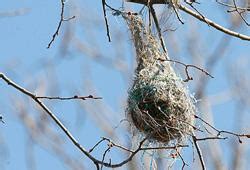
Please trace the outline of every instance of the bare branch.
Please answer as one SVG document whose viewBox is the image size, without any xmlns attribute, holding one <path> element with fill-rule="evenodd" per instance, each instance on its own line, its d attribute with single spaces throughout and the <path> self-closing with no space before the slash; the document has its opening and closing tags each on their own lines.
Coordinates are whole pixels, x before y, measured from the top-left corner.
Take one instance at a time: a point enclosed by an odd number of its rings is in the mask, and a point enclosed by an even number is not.
<svg viewBox="0 0 250 170">
<path fill-rule="evenodd" d="M 185 166 L 189 166 L 188 165 L 185 161 L 183 157 L 178 150 L 178 149 L 177 147 L 176 151 L 178 155 L 181 159 L 183 164 L 182 166 L 182 170 L 184 170 Z"/>
<path fill-rule="evenodd" d="M 81 151 L 95 163 L 101 163 L 101 161 L 96 160 L 86 149 L 82 147 L 79 143 L 68 130 L 61 122 L 53 113 L 45 104 L 38 99 L 37 99 L 35 95 L 29 91 L 18 85 L 11 80 L 2 73 L 0 73 L 0 78 L 4 80 L 7 84 L 13 87 L 22 93 L 30 97 L 31 98 L 45 111 L 54 121 L 63 131 L 77 148 Z"/>
<path fill-rule="evenodd" d="M 235 32 L 224 27 L 203 16 L 202 16 L 188 8 L 180 4 L 178 8 L 183 11 L 191 15 L 199 20 L 208 24 L 218 30 L 227 34 L 241 39 L 244 40 L 250 41 L 250 36 L 249 36 Z"/>
<path fill-rule="evenodd" d="M 234 10 L 238 13 L 241 18 L 245 23 L 247 26 L 250 26 L 250 22 L 249 24 L 244 17 L 242 15 L 245 11 L 246 10 L 238 11 L 241 9 L 238 8 L 236 3 L 235 0 L 233 0 L 234 7 L 235 9 Z"/>
<path fill-rule="evenodd" d="M 69 97 L 63 97 L 55 96 L 57 97 L 51 96 L 36 96 L 37 99 L 43 99 L 58 100 L 79 100 L 94 99 L 102 99 L 102 97 L 94 97 L 93 95 L 83 96 L 73 95 L 75 96 Z"/>
<path fill-rule="evenodd" d="M 200 120 L 211 128 L 217 132 L 217 137 L 218 137 L 222 134 L 225 133 L 223 134 L 227 134 L 235 136 L 238 138 L 239 143 L 242 143 L 241 138 L 241 137 L 250 138 L 250 134 L 239 134 L 232 132 L 224 130 L 220 130 L 216 128 L 207 122 L 203 119 L 196 115 L 194 115 L 196 119 L 199 119 Z M 225 138 L 216 138 L 219 139 L 223 139 Z M 198 141 L 197 139 L 196 141 Z"/>
<path fill-rule="evenodd" d="M 75 18 L 75 16 L 73 16 L 67 19 L 64 18 L 65 1 L 66 0 L 61 0 L 61 7 L 60 20 L 59 22 L 56 30 L 52 37 L 52 38 L 48 44 L 47 48 L 49 49 L 54 41 L 57 35 L 58 37 L 59 33 L 61 26 L 64 21 L 68 21 Z"/>
<path fill-rule="evenodd" d="M 206 170 L 205 164 L 203 158 L 201 151 L 197 142 L 197 139 L 195 135 L 193 135 L 192 138 L 193 138 L 193 142 L 198 154 L 199 158 L 202 168 L 202 170 Z"/>
<path fill-rule="evenodd" d="M 105 0 L 102 0 L 102 5 L 104 18 L 106 27 L 106 31 L 109 43 L 110 41 L 111 43 L 111 40 L 109 28 L 107 17 L 105 6 L 107 5 Z"/>
<path fill-rule="evenodd" d="M 192 16 L 201 21 L 206 23 L 210 26 L 211 26 L 220 31 L 225 33 L 226 34 L 239 38 L 243 40 L 245 40 L 250 41 L 250 36 L 249 36 L 235 32 L 224 27 L 218 24 L 207 18 L 199 13 L 195 12 L 188 8 L 184 6 L 179 3 L 178 5 L 177 3 L 177 8 Z M 169 1 L 163 0 L 151 0 L 149 4 L 151 5 L 156 4 L 169 4 Z M 141 4 L 147 5 L 148 0 L 128 0 L 128 2 L 140 3 Z M 245 20 L 244 18 L 244 22 L 246 22 Z M 190 6 L 190 3 L 189 4 Z M 177 16 L 178 18 L 178 15 Z"/>
<path fill-rule="evenodd" d="M 196 141 L 200 141 L 209 140 L 219 139 L 223 139 L 224 140 L 228 138 L 226 137 L 222 137 L 216 136 L 214 137 L 210 137 L 200 138 L 196 138 Z"/>
<path fill-rule="evenodd" d="M 88 151 L 79 143 L 69 131 L 61 122 L 51 110 L 42 102 L 36 96 L 36 95 L 15 83 L 2 73 L 0 71 L 0 78 L 6 82 L 6 83 L 14 88 L 20 92 L 28 96 L 42 108 L 53 120 L 63 131 L 75 146 L 86 156 L 96 165 L 97 169 L 99 169 L 99 165 L 107 167 L 114 168 L 120 167 L 132 160 L 135 155 L 140 151 L 144 150 L 159 149 L 174 149 L 180 147 L 186 147 L 186 145 L 175 146 L 171 147 L 153 148 L 143 148 L 143 146 L 144 142 L 153 134 L 150 134 L 143 139 L 139 144 L 138 148 L 134 151 L 130 151 L 129 149 L 125 149 L 125 148 L 119 145 L 117 145 L 110 141 L 109 139 L 105 138 L 104 139 L 109 141 L 109 146 L 110 148 L 114 146 L 115 146 L 124 150 L 131 152 L 130 156 L 126 159 L 117 164 L 113 164 L 106 162 L 103 161 L 105 160 L 98 160 L 89 153 L 93 150 Z M 94 147 L 95 147 L 104 140 L 100 140 Z M 108 150 L 104 151 L 107 152 Z M 156 132 L 151 132 L 154 133 Z"/>
<path fill-rule="evenodd" d="M 89 153 L 93 151 L 97 146 L 105 140 L 103 137 L 102 139 L 95 144 L 89 151 Z"/>
<path fill-rule="evenodd" d="M 158 34 L 161 44 L 162 47 L 165 53 L 167 53 L 166 46 L 165 48 L 165 43 L 162 36 L 161 31 L 161 27 L 160 29 L 159 23 L 157 18 L 156 13 L 152 5 L 149 5 L 149 10 L 153 17 L 154 22 L 157 30 Z"/>
<path fill-rule="evenodd" d="M 184 80 L 182 81 L 187 82 L 190 80 L 193 80 L 193 78 L 189 75 L 188 68 L 191 67 L 195 68 L 206 74 L 206 75 L 212 77 L 210 78 L 214 78 L 212 75 L 205 70 L 197 66 L 190 64 L 186 64 L 182 62 L 176 60 L 168 59 L 163 59 L 159 58 L 158 60 L 163 61 L 167 61 L 172 62 L 183 65 L 185 67 L 185 71 L 187 78 Z"/>
</svg>

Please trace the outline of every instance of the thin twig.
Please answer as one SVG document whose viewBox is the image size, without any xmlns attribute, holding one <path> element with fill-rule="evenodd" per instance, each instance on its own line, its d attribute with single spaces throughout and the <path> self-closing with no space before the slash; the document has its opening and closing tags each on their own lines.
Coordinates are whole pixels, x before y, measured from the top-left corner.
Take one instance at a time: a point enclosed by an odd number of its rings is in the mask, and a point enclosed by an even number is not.
<svg viewBox="0 0 250 170">
<path fill-rule="evenodd" d="M 236 3 L 235 0 L 233 0 L 233 2 L 235 10 L 239 15 L 244 22 L 247 26 L 250 26 L 250 22 L 249 24 L 246 19 L 242 16 L 242 13 L 244 13 L 244 9 L 241 13 L 239 10 L 239 8 L 238 8 Z"/>
<path fill-rule="evenodd" d="M 133 151 L 128 149 L 123 146 L 117 144 L 110 140 L 109 138 L 104 137 L 101 139 L 108 141 L 110 145 L 111 143 L 112 145 L 113 146 L 119 148 L 128 152 L 133 153 Z"/>
<path fill-rule="evenodd" d="M 140 141 L 138 148 L 134 151 L 132 151 L 129 157 L 124 160 L 120 162 L 115 164 L 111 164 L 111 162 L 104 162 L 103 160 L 99 160 L 92 156 L 74 137 L 70 132 L 61 122 L 53 112 L 41 101 L 36 97 L 36 95 L 22 87 L 17 84 L 10 79 L 2 73 L 0 71 L 0 79 L 1 79 L 14 88 L 20 92 L 28 96 L 29 97 L 43 109 L 52 119 L 60 128 L 77 148 L 95 164 L 97 169 L 100 169 L 99 165 L 105 166 L 106 167 L 115 168 L 120 167 L 132 160 L 135 155 L 140 151 L 142 151 L 143 147 L 142 147 L 144 143 L 152 134 L 150 134 Z M 113 146 L 113 143 L 109 143 L 112 144 L 108 146 Z M 155 148 L 147 148 L 150 149 L 157 149 Z M 174 146 L 175 148 L 179 146 Z M 151 132 L 154 133 L 156 132 Z"/>
<path fill-rule="evenodd" d="M 106 28 L 106 32 L 108 39 L 109 42 L 111 42 L 111 40 L 109 28 L 107 16 L 105 7 L 106 5 L 106 1 L 104 0 L 102 0 L 102 6 L 103 12 L 105 23 Z"/>
<path fill-rule="evenodd" d="M 108 147 L 103 154 L 102 160 L 101 169 L 103 168 L 103 163 L 105 159 L 105 157 L 107 153 L 108 152 L 109 152 L 112 146 L 113 145 L 109 145 Z"/>
<path fill-rule="evenodd" d="M 184 66 L 185 67 L 185 71 L 187 78 L 184 80 L 182 81 L 186 82 L 190 80 L 193 80 L 193 77 L 190 76 L 188 70 L 189 67 L 195 68 L 199 70 L 208 76 L 212 78 L 214 78 L 210 73 L 203 69 L 197 66 L 190 64 L 186 64 L 182 62 L 176 60 L 168 59 L 164 59 L 160 58 L 157 60 L 163 61 L 167 61 L 176 63 Z"/>
<path fill-rule="evenodd" d="M 159 39 L 160 39 L 161 45 L 163 49 L 164 52 L 167 53 L 166 46 L 165 48 L 165 43 L 163 37 L 161 33 L 161 29 L 159 24 L 158 19 L 156 15 L 156 13 L 152 5 L 149 5 L 149 10 L 153 17 L 154 22 L 157 30 Z"/>
<path fill-rule="evenodd" d="M 189 2 L 185 1 L 186 5 L 187 4 L 193 9 L 201 16 L 202 16 L 204 20 L 205 18 L 202 13 L 199 12 L 198 9 L 195 8 L 193 4 L 194 2 Z M 196 2 L 195 3 L 199 4 L 201 3 Z M 209 27 L 209 23 L 206 22 L 208 25 Z"/>
<path fill-rule="evenodd" d="M 182 170 L 184 170 L 185 166 L 189 166 L 185 161 L 184 159 L 178 150 L 178 148 L 176 148 L 176 151 L 178 155 L 181 159 L 183 164 L 182 166 Z"/>
<path fill-rule="evenodd" d="M 179 148 L 187 147 L 190 145 L 178 145 L 176 146 L 170 146 L 156 147 L 144 147 L 146 148 L 142 147 L 141 150 L 156 150 L 171 149 L 176 149 L 176 147 Z"/>
<path fill-rule="evenodd" d="M 233 132 L 222 130 L 220 130 L 216 128 L 207 122 L 203 119 L 196 115 L 194 115 L 195 118 L 200 120 L 211 128 L 217 132 L 217 137 L 219 137 L 222 133 L 232 135 L 237 137 L 240 144 L 241 142 L 242 144 L 241 137 L 250 138 L 250 134 L 238 134 Z"/>
<path fill-rule="evenodd" d="M 177 18 L 181 24 L 185 24 L 184 23 L 179 15 L 179 14 L 176 8 L 177 4 L 176 4 L 172 2 L 170 3 L 172 3 L 172 7 L 175 13 Z"/>
<path fill-rule="evenodd" d="M 235 6 L 224 2 L 222 2 L 218 0 L 216 0 L 217 3 L 223 6 L 230 7 L 231 8 L 235 8 Z M 237 6 L 238 9 L 241 10 L 249 11 L 250 9 L 249 7 L 241 7 Z"/>
<path fill-rule="evenodd" d="M 229 138 L 225 137 L 213 136 L 215 137 L 210 137 L 200 138 L 196 138 L 196 141 L 203 141 L 208 140 L 221 139 L 219 140 L 223 139 L 224 140 Z"/>
<path fill-rule="evenodd" d="M 80 145 L 80 144 L 68 130 L 61 122 L 51 110 L 42 102 L 38 99 L 37 99 L 35 94 L 32 93 L 24 88 L 20 86 L 15 83 L 2 73 L 0 71 L 0 78 L 4 80 L 7 84 L 13 87 L 22 93 L 28 96 L 34 100 L 32 101 L 34 101 L 48 114 L 53 120 L 63 131 L 68 137 L 74 145 L 95 163 L 100 163 L 102 162 L 97 160 L 91 155 L 90 155 L 88 151 Z"/>
<path fill-rule="evenodd" d="M 49 49 L 54 41 L 57 35 L 58 37 L 59 33 L 61 26 L 64 21 L 68 21 L 75 18 L 75 16 L 73 16 L 67 19 L 64 19 L 64 14 L 65 4 L 65 0 L 61 0 L 61 7 L 60 20 L 59 22 L 56 30 L 52 37 L 52 38 L 48 44 L 47 48 Z"/>
<path fill-rule="evenodd" d="M 102 139 L 95 144 L 89 151 L 89 153 L 93 151 L 97 146 L 105 140 L 103 137 Z"/>
<path fill-rule="evenodd" d="M 197 139 L 195 135 L 192 136 L 192 137 L 194 145 L 197 151 L 199 159 L 201 164 L 202 170 L 206 170 L 205 164 L 203 158 L 201 150 L 197 142 Z"/>
<path fill-rule="evenodd" d="M 249 36 L 235 32 L 224 27 L 203 16 L 201 16 L 197 13 L 186 7 L 180 4 L 179 4 L 178 8 L 183 11 L 189 14 L 199 20 L 208 24 L 218 30 L 232 36 L 239 38 L 243 40 L 247 40 L 250 41 L 250 36 Z"/>
<path fill-rule="evenodd" d="M 178 5 L 177 3 L 177 8 L 194 17 L 199 20 L 208 24 L 208 25 L 213 27 L 218 30 L 227 34 L 241 39 L 244 40 L 250 41 L 250 36 L 249 36 L 235 32 L 224 27 L 203 16 L 196 12 L 184 6 L 179 3 Z M 165 4 L 168 2 L 165 0 L 153 0 L 155 1 L 151 1 L 150 3 L 151 7 L 153 4 Z M 142 4 L 147 5 L 146 0 L 127 0 L 130 2 L 138 3 Z"/>
<path fill-rule="evenodd" d="M 94 99 L 102 99 L 102 97 L 94 97 L 93 95 L 83 96 L 82 96 L 75 95 L 71 97 L 67 97 L 51 96 L 36 96 L 37 99 L 43 99 L 58 100 L 79 100 Z"/>
</svg>

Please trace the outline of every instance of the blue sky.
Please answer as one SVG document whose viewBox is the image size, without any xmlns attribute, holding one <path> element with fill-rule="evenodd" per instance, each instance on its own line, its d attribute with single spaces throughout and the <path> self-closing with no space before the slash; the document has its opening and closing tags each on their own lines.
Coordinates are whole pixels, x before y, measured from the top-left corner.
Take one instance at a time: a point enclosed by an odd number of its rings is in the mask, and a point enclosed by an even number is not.
<svg viewBox="0 0 250 170">
<path fill-rule="evenodd" d="M 5 0 L 0 7 L 0 15 L 7 12 L 19 11 L 22 15 L 16 16 L 0 16 L 0 72 L 4 73 L 17 83 L 33 92 L 44 92 L 38 87 L 42 84 L 46 87 L 45 94 L 50 95 L 70 96 L 77 94 L 86 95 L 90 94 L 103 97 L 103 100 L 73 101 L 44 101 L 58 116 L 72 132 L 84 147 L 89 148 L 103 136 L 110 135 L 99 127 L 95 119 L 96 115 L 103 114 L 97 109 L 91 113 L 86 109 L 79 108 L 80 102 L 85 102 L 91 106 L 105 105 L 107 123 L 114 128 L 125 116 L 124 112 L 125 108 L 126 94 L 129 87 L 134 67 L 134 61 L 131 41 L 124 22 L 118 17 L 109 16 L 112 42 L 108 44 L 107 40 L 100 2 L 79 0 L 66 2 L 66 16 L 76 15 L 76 19 L 70 21 L 73 27 L 68 27 L 69 22 L 64 23 L 58 36 L 50 49 L 46 49 L 47 45 L 55 31 L 60 17 L 60 2 L 45 0 L 41 1 L 21 0 Z M 27 149 L 30 135 L 16 114 L 20 111 L 14 106 L 20 100 L 24 102 L 30 115 L 39 119 L 36 105 L 29 99 L 4 83 L 0 81 L 0 113 L 4 118 L 5 124 L 0 124 L 0 169 L 13 170 L 27 170 Z M 201 43 L 197 50 L 199 55 L 203 56 L 205 50 L 209 55 L 213 51 L 223 34 L 203 23 L 191 24 L 198 22 L 182 13 L 181 14 L 186 23 L 182 25 L 175 21 L 175 25 L 178 29 L 169 35 L 177 34 L 176 39 L 181 49 L 179 53 L 175 55 L 174 50 L 169 50 L 170 54 L 187 62 L 191 62 L 187 47 L 183 39 L 192 36 L 192 29 L 196 26 L 201 39 Z M 249 42 L 233 38 L 229 47 L 226 51 L 224 57 L 216 66 L 212 73 L 216 77 L 209 82 L 206 95 L 214 95 L 227 89 L 232 88 L 227 79 L 228 73 L 226 65 L 233 66 L 241 58 L 249 64 L 248 58 L 250 49 Z M 128 67 L 129 76 L 125 78 L 109 63 L 101 63 L 76 49 L 75 45 L 71 44 L 65 57 L 61 57 L 61 43 L 67 29 L 72 29 L 77 38 L 105 56 L 112 61 L 116 61 L 116 54 L 124 55 L 124 60 Z M 212 108 L 216 126 L 222 129 L 233 130 L 236 100 L 231 99 Z M 39 145 L 35 144 L 33 149 L 37 169 L 57 169 L 64 170 L 68 169 L 57 156 Z M 223 14 L 219 11 L 224 9 L 207 2 L 202 2 L 200 8 L 208 17 L 227 27 L 227 19 L 229 14 Z M 68 140 L 58 127 L 51 125 L 56 133 L 60 134 L 64 141 L 64 149 L 77 160 L 88 162 L 83 165 L 89 168 L 95 168 Z M 250 30 L 242 26 L 238 31 L 250 35 Z M 190 89 L 194 91 L 197 80 L 189 83 Z M 230 158 L 229 148 L 225 146 L 226 160 Z M 99 156 L 105 146 L 104 144 L 94 155 Z M 111 0 L 110 4 L 118 7 L 122 4 L 117 1 L 114 5 Z M 116 48 L 122 46 L 123 52 L 117 53 Z M 113 153 L 118 161 L 121 157 L 117 153 Z M 109 112 L 115 115 L 115 118 L 108 117 Z M 133 4 L 126 7 L 140 8 Z M 171 42 L 166 42 L 167 46 L 171 48 Z M 97 23 L 89 24 L 92 19 Z M 249 68 L 244 73 L 249 74 Z M 191 71 L 195 75 L 197 70 Z M 249 114 L 249 107 L 245 113 Z M 80 15 L 79 10 L 84 12 Z M 47 134 L 43 134 L 45 139 Z"/>
</svg>

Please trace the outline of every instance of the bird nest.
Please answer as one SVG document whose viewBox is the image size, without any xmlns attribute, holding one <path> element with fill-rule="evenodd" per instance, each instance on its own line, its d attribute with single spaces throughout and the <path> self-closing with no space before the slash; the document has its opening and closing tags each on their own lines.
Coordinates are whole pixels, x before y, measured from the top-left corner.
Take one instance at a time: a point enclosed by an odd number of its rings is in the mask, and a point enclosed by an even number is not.
<svg viewBox="0 0 250 170">
<path fill-rule="evenodd" d="M 192 134 L 194 125 L 194 117 L 195 111 L 194 100 L 190 95 L 181 78 L 177 76 L 169 61 L 167 61 L 168 57 L 166 53 L 162 51 L 160 43 L 151 33 L 147 31 L 141 17 L 137 15 L 128 14 L 123 16 L 127 23 L 130 30 L 136 51 L 137 65 L 135 73 L 135 78 L 132 86 L 128 93 L 128 100 L 126 113 L 129 120 L 139 131 L 147 135 L 148 139 L 167 144 L 171 141 L 180 141 L 185 137 Z"/>
</svg>

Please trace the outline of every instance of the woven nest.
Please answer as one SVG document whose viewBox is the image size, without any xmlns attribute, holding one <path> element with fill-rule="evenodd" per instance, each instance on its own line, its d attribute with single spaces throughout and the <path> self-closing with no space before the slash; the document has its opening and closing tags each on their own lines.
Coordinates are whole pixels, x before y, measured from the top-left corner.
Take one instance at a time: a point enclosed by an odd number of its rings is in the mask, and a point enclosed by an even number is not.
<svg viewBox="0 0 250 170">
<path fill-rule="evenodd" d="M 142 20 L 139 15 L 123 15 L 129 27 L 136 51 L 137 65 L 134 82 L 128 94 L 127 115 L 134 126 L 141 132 L 148 136 L 148 139 L 163 143 L 167 143 L 171 141 L 178 141 L 191 134 L 193 130 L 195 109 L 194 103 L 183 83 L 180 77 L 178 77 L 171 66 L 171 62 L 159 60 L 160 59 L 166 59 L 166 53 L 162 52 L 160 44 L 154 36 L 146 30 Z"/>
</svg>

